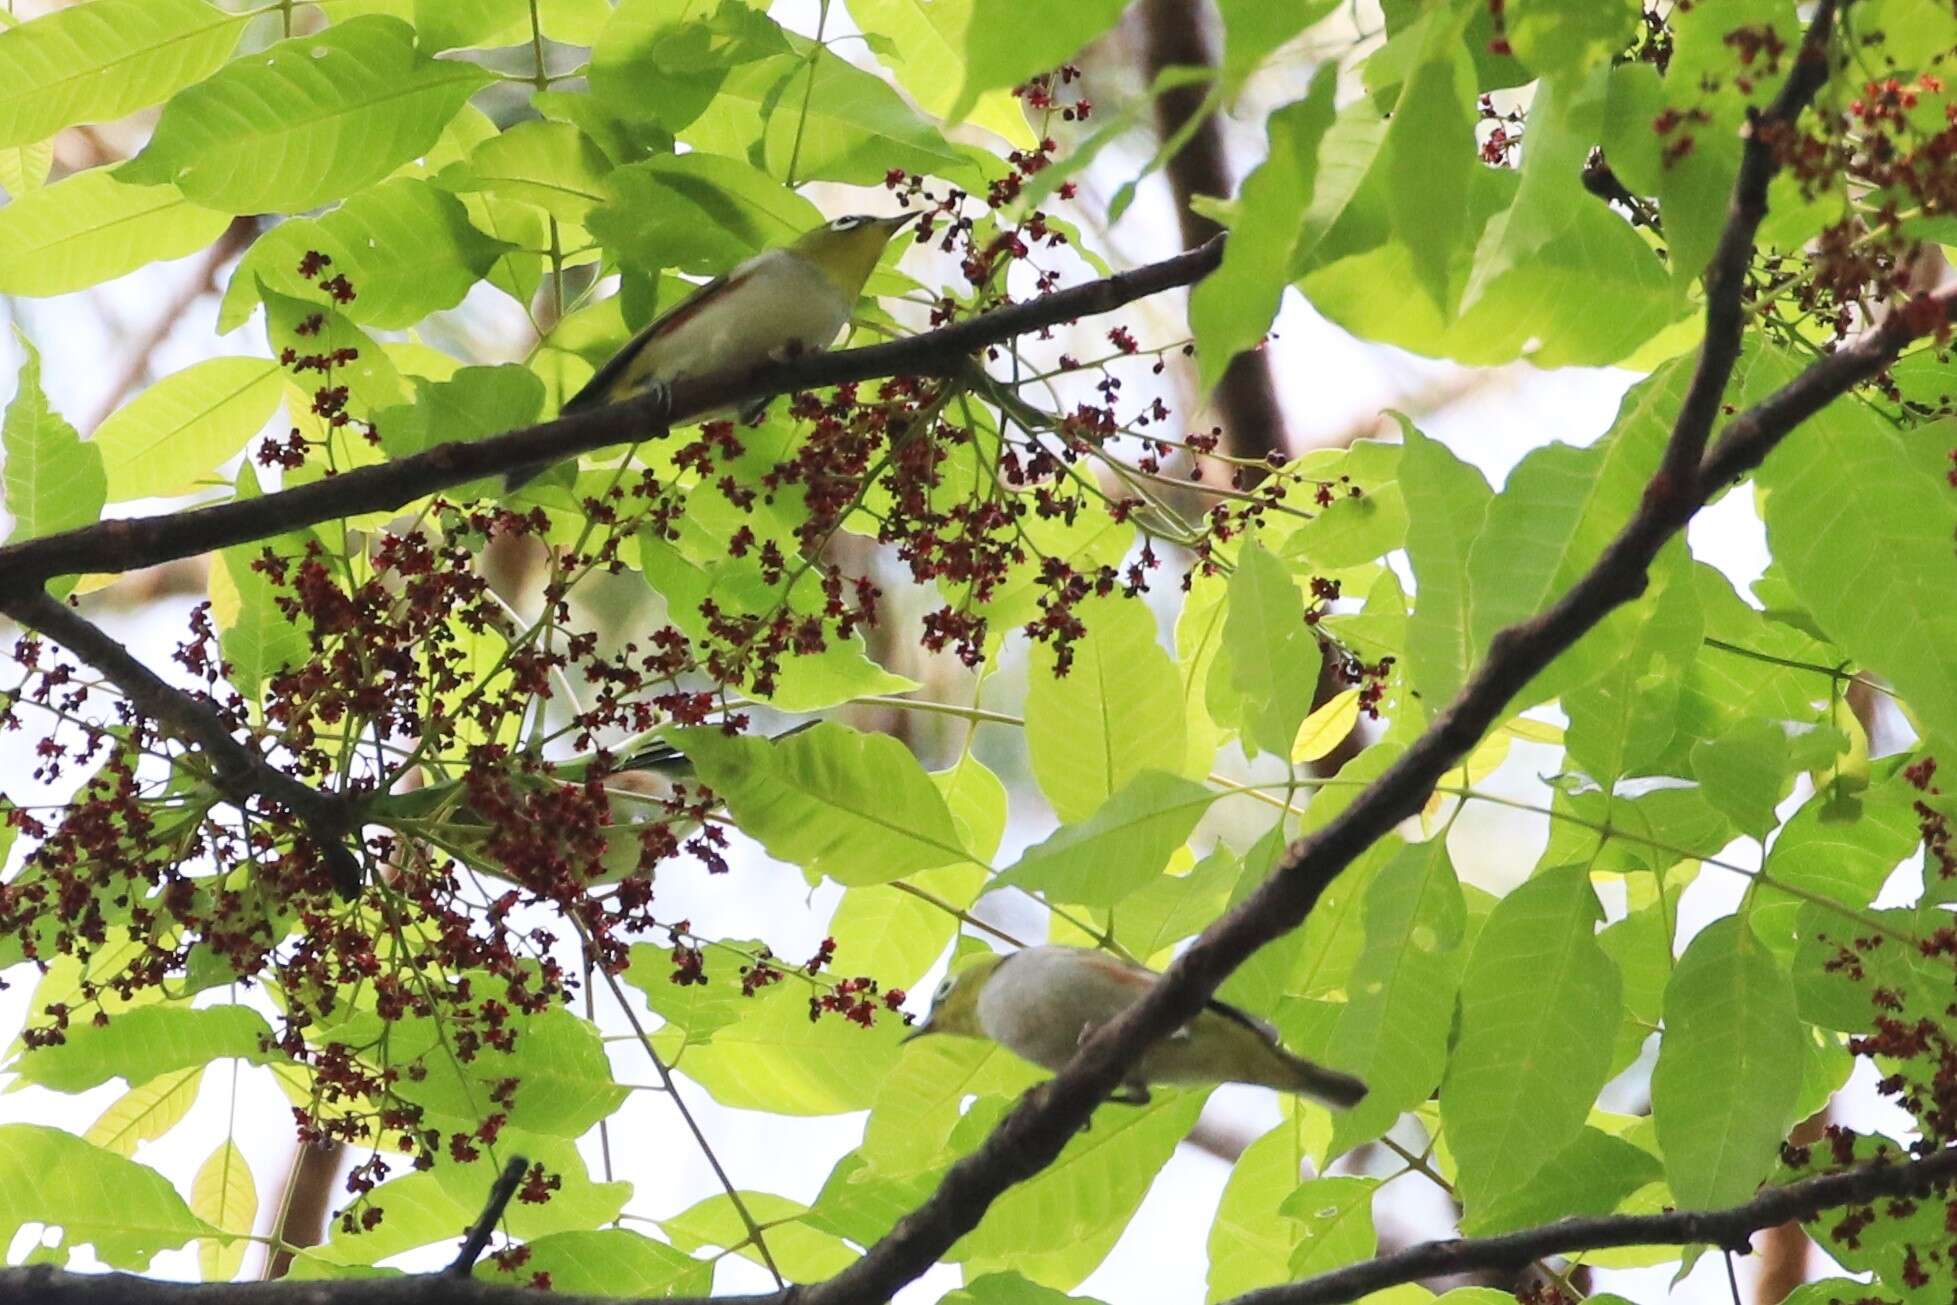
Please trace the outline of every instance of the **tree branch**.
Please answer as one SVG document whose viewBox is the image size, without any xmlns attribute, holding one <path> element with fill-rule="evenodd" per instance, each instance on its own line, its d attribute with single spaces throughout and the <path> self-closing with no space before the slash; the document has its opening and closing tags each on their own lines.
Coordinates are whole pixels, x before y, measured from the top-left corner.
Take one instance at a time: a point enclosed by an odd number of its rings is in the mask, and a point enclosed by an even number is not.
<svg viewBox="0 0 1957 1305">
<path fill-rule="evenodd" d="M 1478 1270 L 1518 1268 L 1548 1256 L 1616 1247 L 1704 1243 L 1734 1251 L 1745 1251 L 1752 1233 L 1794 1220 L 1807 1220 L 1831 1208 L 1872 1202 L 1880 1198 L 1919 1195 L 1957 1178 L 1957 1148 L 1946 1148 L 1925 1159 L 1896 1164 L 1871 1164 L 1766 1189 L 1745 1203 L 1717 1210 L 1565 1219 L 1551 1224 L 1487 1238 L 1432 1241 L 1293 1283 L 1255 1290 L 1231 1299 L 1225 1305 L 1341 1305 L 1390 1286 Z"/>
<path fill-rule="evenodd" d="M 348 897 L 357 893 L 361 879 L 360 863 L 344 842 L 354 822 L 351 807 L 340 795 L 318 790 L 278 770 L 237 739 L 214 710 L 184 690 L 165 682 L 117 641 L 63 602 L 38 589 L 30 592 L 0 596 L 0 612 L 50 638 L 115 684 L 132 706 L 180 740 L 201 750 L 209 761 L 217 790 L 228 800 L 241 806 L 254 795 L 269 798 L 293 814 L 303 825 L 339 891 Z"/>
<path fill-rule="evenodd" d="M 540 1300 L 555 1305 L 619 1305 L 620 1297 L 540 1292 L 523 1285 L 439 1274 L 353 1279 L 292 1280 L 225 1283 L 187 1283 L 155 1280 L 129 1273 L 74 1273 L 45 1264 L 0 1270 L 0 1305 L 536 1305 Z M 660 1305 L 782 1305 L 779 1293 L 758 1296 L 660 1297 Z"/>
<path fill-rule="evenodd" d="M 684 379 L 673 386 L 669 411 L 655 394 L 632 398 L 480 441 L 441 444 L 418 455 L 341 474 L 251 499 L 140 518 L 114 520 L 0 547 L 0 599 L 37 590 L 51 577 L 89 572 L 119 573 L 268 537 L 320 522 L 371 511 L 392 511 L 426 495 L 528 463 L 561 458 L 646 437 L 649 431 L 765 395 L 901 374 L 934 375 L 958 371 L 971 353 L 1028 332 L 1111 310 L 1169 288 L 1191 284 L 1215 268 L 1221 257 L 1221 239 L 1185 254 L 994 311 L 926 333 L 866 348 L 819 354 L 748 371 Z"/>
<path fill-rule="evenodd" d="M 1615 1247 L 1703 1243 L 1736 1250 L 1746 1248 L 1751 1233 L 1792 1220 L 1807 1220 L 1833 1208 L 1925 1193 L 1957 1179 L 1957 1146 L 1920 1159 L 1896 1163 L 1873 1163 L 1762 1190 L 1751 1200 L 1725 1209 L 1569 1219 L 1493 1237 L 1428 1242 L 1297 1282 L 1256 1290 L 1231 1299 L 1225 1305 L 1341 1305 L 1390 1286 L 1481 1269 L 1511 1269 L 1549 1256 Z M 196 1284 L 157 1281 L 126 1273 L 80 1274 L 44 1265 L 0 1270 L 0 1305 L 151 1305 L 488 1305 L 518 1305 L 538 1299 L 529 1288 L 443 1274 L 364 1279 Z M 667 1305 L 797 1305 L 809 1296 L 792 1287 L 784 1293 L 706 1298 L 669 1298 Z M 556 1305 L 594 1305 L 619 1298 L 551 1295 Z M 877 1298 L 853 1296 L 851 1305 L 865 1305 Z"/>
<path fill-rule="evenodd" d="M 1856 344 L 1821 361 L 1730 426 L 1711 467 L 1701 470 L 1700 459 L 1741 345 L 1743 275 L 1710 276 L 1707 331 L 1692 392 L 1710 391 L 1711 399 L 1681 406 L 1663 464 L 1648 486 L 1640 507 L 1587 573 L 1546 612 L 1496 634 L 1484 661 L 1455 699 L 1404 754 L 1323 828 L 1288 849 L 1283 861 L 1250 896 L 1203 931 L 1141 1000 L 1095 1032 L 1055 1078 L 1025 1096 L 978 1148 L 951 1167 L 936 1192 L 848 1269 L 799 1293 L 796 1305 L 833 1305 L 886 1299 L 922 1273 L 978 1222 L 1003 1191 L 1046 1168 L 1150 1045 L 1196 1018 L 1223 980 L 1264 945 L 1301 924 L 1334 876 L 1419 808 L 1440 780 L 1478 742 L 1516 692 L 1614 609 L 1642 594 L 1656 553 L 1724 483 L 1723 468 L 1749 468 L 1806 417 L 1888 363 L 1912 336 L 1899 322 L 1925 315 L 1897 314 Z M 1790 122 L 1821 84 L 1834 1 L 1821 0 L 1794 71 L 1772 110 Z M 1759 220 L 1757 197 L 1776 162 L 1769 152 L 1752 169 L 1742 168 L 1721 249 L 1724 256 L 1738 243 L 1744 261 Z"/>
</svg>

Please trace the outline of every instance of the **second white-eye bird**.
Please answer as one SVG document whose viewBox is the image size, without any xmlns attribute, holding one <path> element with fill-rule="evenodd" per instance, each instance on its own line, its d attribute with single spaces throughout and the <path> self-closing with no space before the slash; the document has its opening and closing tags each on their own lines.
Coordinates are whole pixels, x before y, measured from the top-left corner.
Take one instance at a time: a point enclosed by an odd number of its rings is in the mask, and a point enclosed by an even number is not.
<svg viewBox="0 0 1957 1305">
<path fill-rule="evenodd" d="M 1094 949 L 1046 945 L 981 958 L 955 971 L 940 984 L 925 1022 L 908 1036 L 942 1033 L 989 1038 L 1025 1059 L 1056 1072 L 1070 1061 L 1081 1042 L 1147 993 L 1161 977 L 1154 972 Z M 1228 1081 L 1256 1084 L 1304 1095 L 1333 1106 L 1350 1107 L 1366 1096 L 1366 1086 L 1353 1076 L 1315 1064 L 1282 1048 L 1274 1028 L 1237 1008 L 1213 999 L 1194 1021 L 1150 1047 L 1112 1100 L 1138 1105 L 1149 1101 L 1148 1085 L 1209 1086 Z"/>
<path fill-rule="evenodd" d="M 854 215 L 837 218 L 808 232 L 788 246 L 762 251 L 700 288 L 642 328 L 560 410 L 566 414 L 611 403 L 691 377 L 745 368 L 828 348 L 845 326 L 890 237 L 920 214 L 915 212 L 891 217 Z M 553 465 L 547 461 L 518 467 L 505 475 L 505 490 L 514 490 Z"/>
</svg>

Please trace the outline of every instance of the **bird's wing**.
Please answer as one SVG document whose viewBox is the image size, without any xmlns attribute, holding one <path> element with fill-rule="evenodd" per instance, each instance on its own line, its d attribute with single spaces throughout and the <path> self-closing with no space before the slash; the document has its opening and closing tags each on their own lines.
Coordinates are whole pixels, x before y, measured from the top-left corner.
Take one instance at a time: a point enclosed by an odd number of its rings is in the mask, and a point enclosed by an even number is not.
<svg viewBox="0 0 1957 1305">
<path fill-rule="evenodd" d="M 1098 952 L 1093 955 L 1093 961 L 1106 976 L 1124 986 L 1140 991 L 1150 987 L 1161 977 L 1158 973 L 1108 954 Z M 1268 1041 L 1277 1042 L 1277 1033 L 1274 1026 L 1234 1005 L 1212 998 L 1205 1004 L 1209 1011 L 1254 1032 Z M 1186 1026 L 1169 1035 L 1178 1038 L 1190 1037 L 1190 1029 Z"/>
<path fill-rule="evenodd" d="M 746 281 L 752 274 L 752 265 L 745 265 L 700 286 L 684 299 L 646 325 L 612 356 L 560 410 L 566 414 L 616 401 L 628 396 L 643 378 L 634 369 L 647 347 L 683 324 L 722 295 Z"/>
</svg>

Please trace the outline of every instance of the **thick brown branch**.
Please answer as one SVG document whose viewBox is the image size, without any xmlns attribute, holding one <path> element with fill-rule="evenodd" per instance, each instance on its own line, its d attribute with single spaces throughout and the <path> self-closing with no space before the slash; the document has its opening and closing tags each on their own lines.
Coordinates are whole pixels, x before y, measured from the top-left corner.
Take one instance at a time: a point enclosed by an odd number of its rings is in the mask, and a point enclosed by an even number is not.
<svg viewBox="0 0 1957 1305">
<path fill-rule="evenodd" d="M 741 401 L 775 393 L 902 374 L 942 374 L 959 370 L 971 353 L 1031 331 L 1115 309 L 1166 289 L 1191 284 L 1216 266 L 1222 255 L 1220 239 L 1188 253 L 897 341 L 771 365 L 751 372 L 686 379 L 673 386 L 671 413 L 652 395 L 579 413 L 478 442 L 444 444 L 412 457 L 352 471 L 256 498 L 150 517 L 110 521 L 0 547 L 0 597 L 38 590 L 50 577 L 89 572 L 118 573 L 272 536 L 318 522 L 371 511 L 392 511 L 428 494 L 529 463 L 560 458 L 639 439 L 671 422 L 740 405 Z"/>
<path fill-rule="evenodd" d="M 554 1305 L 618 1305 L 620 1297 L 538 1292 L 523 1285 L 506 1285 L 481 1279 L 440 1274 L 340 1280 L 282 1280 L 265 1282 L 189 1283 L 153 1280 L 129 1273 L 82 1274 L 40 1265 L 0 1270 L 0 1305 L 536 1305 L 541 1300 Z M 779 1305 L 779 1294 L 763 1296 L 663 1297 L 660 1305 Z"/>
<path fill-rule="evenodd" d="M 1615 1247 L 1702 1244 L 1744 1251 L 1753 1232 L 1793 1220 L 1807 1220 L 1830 1208 L 1871 1203 L 1882 1198 L 1919 1195 L 1957 1178 L 1957 1149 L 1945 1149 L 1919 1161 L 1863 1166 L 1763 1190 L 1748 1202 L 1718 1210 L 1577 1218 L 1497 1236 L 1427 1242 L 1295 1283 L 1256 1290 L 1234 1298 L 1225 1305 L 1340 1305 L 1389 1286 L 1486 1269 L 1516 1269 L 1545 1257 Z"/>
<path fill-rule="evenodd" d="M 1586 574 L 1546 612 L 1496 634 L 1481 666 L 1454 700 L 1398 760 L 1320 831 L 1289 848 L 1283 861 L 1254 893 L 1204 931 L 1142 1000 L 1096 1032 L 1057 1077 L 1025 1097 L 977 1150 L 953 1165 L 936 1192 L 851 1267 L 800 1294 L 797 1305 L 833 1305 L 886 1299 L 925 1270 L 979 1221 L 999 1194 L 1045 1168 L 1150 1045 L 1193 1020 L 1226 977 L 1264 945 L 1300 925 L 1334 876 L 1421 806 L 1436 784 L 1479 740 L 1517 691 L 1617 607 L 1643 593 L 1651 561 L 1723 481 L 1700 471 L 1700 459 L 1740 348 L 1742 276 L 1709 276 L 1707 331 L 1693 393 L 1709 386 L 1712 401 L 1684 404 L 1671 433 L 1665 460 L 1637 511 Z M 1855 347 L 1825 359 L 1730 426 L 1720 451 L 1733 447 L 1734 427 L 1754 432 L 1740 447 L 1762 456 L 1807 416 L 1894 357 L 1909 335 L 1887 323 Z M 1812 59 L 1822 52 L 1835 5 L 1823 0 L 1794 71 L 1772 111 L 1791 121 L 1821 84 Z M 1744 261 L 1760 217 L 1749 197 L 1764 181 L 1743 169 L 1721 250 L 1739 239 Z M 1770 153 L 1758 156 L 1770 175 L 1775 161 Z"/>
<path fill-rule="evenodd" d="M 353 822 L 349 808 L 340 797 L 316 789 L 278 770 L 236 739 L 215 711 L 184 690 L 166 683 L 113 638 L 64 603 L 40 590 L 0 598 L 0 612 L 52 639 L 114 684 L 133 707 L 181 741 L 202 750 L 210 765 L 215 785 L 224 798 L 241 805 L 253 796 L 263 796 L 285 808 L 301 822 L 341 893 L 357 893 L 361 874 L 358 860 L 344 843 Z"/>
</svg>

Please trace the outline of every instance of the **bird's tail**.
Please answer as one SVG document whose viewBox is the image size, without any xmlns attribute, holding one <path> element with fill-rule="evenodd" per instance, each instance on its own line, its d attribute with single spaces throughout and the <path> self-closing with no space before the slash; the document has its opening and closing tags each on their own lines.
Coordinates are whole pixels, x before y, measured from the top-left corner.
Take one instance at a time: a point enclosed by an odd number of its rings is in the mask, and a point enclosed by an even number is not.
<svg viewBox="0 0 1957 1305">
<path fill-rule="evenodd" d="M 1273 1081 L 1270 1086 L 1298 1093 L 1339 1108 L 1349 1108 L 1356 1105 L 1366 1096 L 1368 1089 L 1361 1080 L 1349 1074 L 1322 1066 L 1279 1048 L 1274 1048 L 1283 1066 L 1283 1081 Z"/>
</svg>

